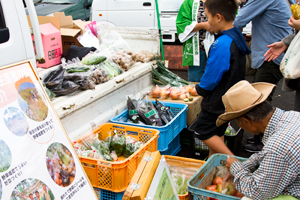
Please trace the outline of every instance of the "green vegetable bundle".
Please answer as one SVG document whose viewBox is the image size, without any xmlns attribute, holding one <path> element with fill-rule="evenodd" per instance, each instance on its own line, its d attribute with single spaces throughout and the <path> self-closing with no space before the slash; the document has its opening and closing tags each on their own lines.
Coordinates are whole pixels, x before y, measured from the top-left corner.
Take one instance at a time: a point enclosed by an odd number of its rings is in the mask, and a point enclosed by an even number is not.
<svg viewBox="0 0 300 200">
<path fill-rule="evenodd" d="M 126 145 L 125 138 L 123 135 L 117 135 L 119 134 L 115 135 L 114 136 L 112 142 L 112 148 L 116 153 L 118 157 L 121 156 L 124 150 Z"/>
<path fill-rule="evenodd" d="M 132 137 L 128 136 L 126 138 L 126 146 L 123 153 L 126 158 L 133 154 L 136 151 L 141 147 L 143 146 L 143 143 L 139 141 L 138 141 Z"/>
<path fill-rule="evenodd" d="M 152 79 L 155 84 L 161 85 L 165 85 L 170 84 L 171 86 L 175 86 L 178 87 L 181 85 L 183 86 L 191 84 L 189 82 L 181 78 L 175 74 L 168 70 L 162 62 L 156 58 L 155 58 L 157 62 L 157 66 L 158 66 L 157 70 L 152 67 Z"/>
<path fill-rule="evenodd" d="M 73 67 L 68 67 L 66 70 L 66 72 L 70 73 L 81 72 L 86 72 L 91 69 L 89 68 L 91 67 L 79 66 L 75 66 Z"/>
</svg>

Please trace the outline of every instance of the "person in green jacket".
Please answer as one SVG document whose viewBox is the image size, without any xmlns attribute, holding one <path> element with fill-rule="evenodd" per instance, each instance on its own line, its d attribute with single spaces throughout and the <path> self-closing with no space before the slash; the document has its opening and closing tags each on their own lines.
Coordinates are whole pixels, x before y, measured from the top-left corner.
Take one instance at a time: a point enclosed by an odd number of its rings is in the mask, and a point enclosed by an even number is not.
<svg viewBox="0 0 300 200">
<path fill-rule="evenodd" d="M 53 194 L 49 188 L 48 190 L 45 184 L 43 184 L 43 191 L 40 193 L 42 193 L 41 196 L 41 200 L 55 200 L 55 198 Z"/>
<path fill-rule="evenodd" d="M 176 21 L 176 25 L 178 37 L 181 43 L 183 43 L 183 55 L 182 66 L 189 66 L 188 71 L 188 81 L 195 82 L 199 82 L 203 74 L 207 58 L 204 47 L 203 42 L 206 35 L 206 30 L 213 34 L 213 31 L 207 21 L 207 17 L 205 13 L 204 4 L 205 0 L 185 0 L 182 4 L 179 10 Z"/>
</svg>

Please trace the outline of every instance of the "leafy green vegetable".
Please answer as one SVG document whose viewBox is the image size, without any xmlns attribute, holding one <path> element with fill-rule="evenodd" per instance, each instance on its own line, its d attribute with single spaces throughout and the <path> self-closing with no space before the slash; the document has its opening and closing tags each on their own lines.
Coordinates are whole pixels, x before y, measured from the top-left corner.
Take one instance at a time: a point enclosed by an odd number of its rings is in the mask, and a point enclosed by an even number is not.
<svg viewBox="0 0 300 200">
<path fill-rule="evenodd" d="M 113 138 L 112 144 L 112 148 L 116 153 L 118 157 L 122 155 L 123 151 L 124 150 L 126 145 L 125 142 L 125 137 L 122 135 L 115 135 Z"/>
</svg>

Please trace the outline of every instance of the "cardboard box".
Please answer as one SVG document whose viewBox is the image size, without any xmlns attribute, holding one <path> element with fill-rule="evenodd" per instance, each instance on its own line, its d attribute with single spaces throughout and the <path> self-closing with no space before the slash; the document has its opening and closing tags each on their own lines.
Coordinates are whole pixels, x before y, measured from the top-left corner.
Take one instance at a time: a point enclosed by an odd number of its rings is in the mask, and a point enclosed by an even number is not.
<svg viewBox="0 0 300 200">
<path fill-rule="evenodd" d="M 61 62 L 62 48 L 62 44 L 60 31 L 55 26 L 50 23 L 48 23 L 40 25 L 40 30 L 42 38 L 43 47 L 44 49 L 45 63 L 41 64 L 37 62 L 37 67 L 46 68 L 59 64 Z M 32 34 L 32 38 L 34 42 L 34 38 Z"/>
<path fill-rule="evenodd" d="M 85 29 L 85 26 L 91 23 L 90 21 L 74 20 L 73 21 L 72 16 L 65 16 L 64 12 L 56 12 L 58 13 L 53 13 L 53 14 L 54 17 L 58 17 L 60 20 L 60 28 L 62 39 L 62 44 L 63 52 L 69 48 L 72 45 L 82 46 L 79 42 L 77 38 L 84 33 Z"/>
<path fill-rule="evenodd" d="M 173 100 L 169 97 L 166 99 L 159 99 L 158 97 L 158 101 L 163 101 L 175 103 L 183 103 L 188 105 L 187 116 L 187 126 L 189 126 L 195 121 L 199 114 L 201 110 L 201 105 L 202 97 L 200 96 L 191 96 L 193 97 L 193 101 L 190 101 L 186 102 L 182 100 Z M 155 98 L 150 97 L 151 100 L 155 100 Z"/>
<path fill-rule="evenodd" d="M 85 30 L 85 26 L 91 23 L 90 21 L 74 20 L 73 21 L 72 16 L 65 16 L 65 12 L 56 12 L 58 13 L 53 13 L 53 16 L 38 16 L 39 25 L 47 23 L 50 23 L 60 30 L 62 39 L 62 50 L 63 52 L 69 48 L 72 45 L 82 46 L 77 39 L 78 37 L 79 36 L 83 34 Z M 27 16 L 29 25 L 31 28 L 31 23 L 29 19 L 29 16 Z"/>
<path fill-rule="evenodd" d="M 143 157 L 131 181 L 123 196 L 123 200 L 144 200 L 146 196 L 157 168 L 161 159 L 161 155 L 159 151 L 154 151 L 156 152 L 146 152 Z"/>
</svg>

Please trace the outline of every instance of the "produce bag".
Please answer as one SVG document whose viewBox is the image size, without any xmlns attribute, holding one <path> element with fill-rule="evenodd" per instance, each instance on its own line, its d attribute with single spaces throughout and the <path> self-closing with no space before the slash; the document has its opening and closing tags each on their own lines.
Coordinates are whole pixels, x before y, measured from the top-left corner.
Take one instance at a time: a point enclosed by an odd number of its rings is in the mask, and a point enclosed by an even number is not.
<svg viewBox="0 0 300 200">
<path fill-rule="evenodd" d="M 124 153 L 123 153 L 126 158 L 133 154 L 136 151 L 141 147 L 143 146 L 143 143 L 134 138 L 130 136 L 127 136 L 126 139 L 126 146 L 124 150 Z"/>
<path fill-rule="evenodd" d="M 131 66 L 135 63 L 131 55 L 132 55 L 132 52 L 130 51 L 121 51 L 117 52 L 113 55 L 112 60 L 122 68 L 122 69 L 126 71 L 130 69 Z"/>
<path fill-rule="evenodd" d="M 231 123 L 228 123 L 228 126 L 225 131 L 225 135 L 231 136 L 235 136 L 237 133 L 235 129 L 229 124 Z"/>
<path fill-rule="evenodd" d="M 111 134 L 111 132 L 108 132 L 109 134 L 107 138 L 105 140 L 107 144 L 108 149 L 111 150 L 112 149 L 112 145 L 113 137 Z"/>
<path fill-rule="evenodd" d="M 112 144 L 112 148 L 116 153 L 118 157 L 121 156 L 125 148 L 126 144 L 125 138 L 124 135 L 121 135 L 117 134 L 113 136 Z"/>
<path fill-rule="evenodd" d="M 138 100 L 133 97 L 131 99 L 129 95 L 127 98 L 127 106 L 129 119 L 134 123 L 139 123 L 140 121 L 140 117 L 137 109 L 138 105 Z"/>
<path fill-rule="evenodd" d="M 65 69 L 64 69 L 61 64 L 57 69 L 51 71 L 47 74 L 45 76 L 43 79 L 44 82 L 47 88 L 51 90 L 55 88 L 60 89 L 62 87 L 62 83 L 63 83 Z"/>
<path fill-rule="evenodd" d="M 52 100 L 55 96 L 55 95 L 52 91 L 47 88 L 43 80 L 42 82 L 43 86 L 50 100 Z"/>
<path fill-rule="evenodd" d="M 176 190 L 177 192 L 177 194 L 181 195 L 186 194 L 188 190 L 187 189 L 187 181 L 185 175 L 186 174 L 182 174 L 177 172 L 173 172 L 172 174 L 171 172 L 172 180 L 174 181 Z"/>
<path fill-rule="evenodd" d="M 141 118 L 145 121 L 147 125 L 160 126 L 162 126 L 163 125 L 161 120 L 159 116 L 157 111 L 151 101 L 150 101 L 148 96 L 147 96 L 145 101 L 143 100 L 139 100 L 138 103 L 138 112 Z"/>
<path fill-rule="evenodd" d="M 90 53 L 86 55 L 81 61 L 82 64 L 91 65 L 96 65 L 106 60 L 106 57 L 98 53 Z"/>
<path fill-rule="evenodd" d="M 164 123 L 167 124 L 173 119 L 173 115 L 170 110 L 170 107 L 165 106 L 164 104 L 160 102 L 156 99 L 156 103 L 155 107 L 159 115 L 159 116 Z"/>
<path fill-rule="evenodd" d="M 77 91 L 80 86 L 75 83 L 71 81 L 63 81 L 62 84 L 61 88 L 54 88 L 50 90 L 55 93 L 56 96 L 60 96 L 72 94 L 73 92 Z"/>
<path fill-rule="evenodd" d="M 92 74 L 91 76 L 91 80 L 96 84 L 104 83 L 105 82 L 109 80 L 109 78 L 106 73 L 104 69 L 102 68 L 98 68 L 100 69 L 95 69 Z"/>
</svg>

